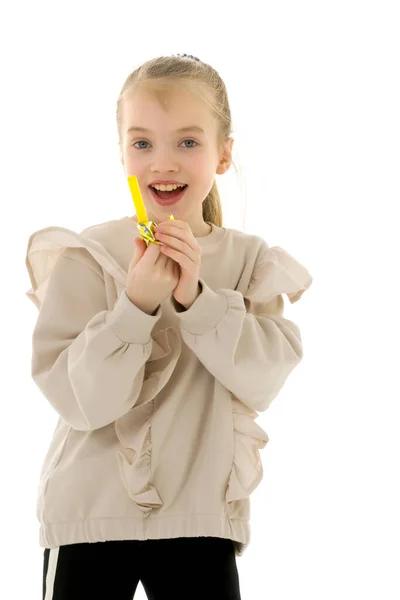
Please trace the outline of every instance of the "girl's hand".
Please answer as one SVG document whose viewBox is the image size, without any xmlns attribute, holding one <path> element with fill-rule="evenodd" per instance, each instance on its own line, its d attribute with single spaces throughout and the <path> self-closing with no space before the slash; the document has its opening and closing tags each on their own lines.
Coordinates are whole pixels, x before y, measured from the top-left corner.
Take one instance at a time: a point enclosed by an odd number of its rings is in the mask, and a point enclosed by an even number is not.
<svg viewBox="0 0 400 600">
<path fill-rule="evenodd" d="M 135 253 L 129 265 L 125 286 L 126 293 L 131 302 L 143 311 L 151 315 L 155 312 L 160 304 L 172 293 L 179 281 L 179 266 L 173 259 L 169 258 L 161 252 L 161 246 L 156 244 L 149 244 L 148 249 L 143 239 L 134 237 Z"/>
<path fill-rule="evenodd" d="M 177 262 L 180 267 L 180 275 L 178 283 L 173 291 L 173 295 L 176 301 L 187 309 L 191 306 L 201 292 L 199 281 L 199 276 L 201 261 L 201 249 L 193 235 L 188 223 L 173 219 L 160 223 L 155 229 L 155 238 L 166 246 L 161 246 L 161 253 Z"/>
</svg>

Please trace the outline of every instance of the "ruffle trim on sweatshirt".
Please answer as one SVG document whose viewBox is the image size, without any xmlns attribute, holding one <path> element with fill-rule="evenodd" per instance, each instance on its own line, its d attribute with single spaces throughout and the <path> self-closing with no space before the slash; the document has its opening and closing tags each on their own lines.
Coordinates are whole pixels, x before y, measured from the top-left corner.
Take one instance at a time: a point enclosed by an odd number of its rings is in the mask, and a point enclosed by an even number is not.
<svg viewBox="0 0 400 600">
<path fill-rule="evenodd" d="M 279 246 L 267 247 L 263 257 L 254 269 L 248 290 L 244 297 L 246 309 L 253 314 L 262 314 L 266 312 L 276 313 L 283 310 L 282 294 L 286 294 L 292 304 L 298 301 L 314 280 L 307 269 L 289 253 Z M 277 305 L 272 301 L 280 299 Z"/>
<path fill-rule="evenodd" d="M 261 460 L 259 450 L 265 447 L 269 439 L 267 433 L 253 420 L 258 416 L 257 412 L 251 409 L 238 400 L 233 394 L 231 394 L 233 415 L 234 433 L 234 451 L 232 467 L 225 496 L 231 518 L 235 509 L 235 502 L 249 497 L 260 482 L 263 476 L 263 469 Z"/>
<path fill-rule="evenodd" d="M 155 335 L 153 341 L 152 352 L 146 364 L 145 379 L 139 400 L 127 413 L 115 421 L 115 429 L 118 439 L 125 448 L 124 453 L 117 452 L 118 462 L 121 478 L 129 495 L 147 517 L 153 509 L 163 506 L 163 502 L 154 486 L 150 483 L 151 477 L 151 422 L 154 409 L 154 398 L 169 380 L 175 367 L 181 352 L 181 343 L 180 334 L 175 328 L 171 327 Z"/>
<path fill-rule="evenodd" d="M 182 343 L 179 330 L 171 326 L 163 330 L 151 332 L 153 340 L 151 354 L 144 366 L 145 372 L 143 386 L 137 403 L 124 415 L 114 422 L 117 437 L 124 448 L 123 452 L 117 451 L 117 458 L 121 480 L 130 497 L 147 516 L 154 507 L 161 507 L 163 503 L 155 487 L 151 485 L 151 420 L 154 409 L 154 398 L 169 381 L 181 353 Z M 118 297 L 125 288 L 127 273 L 101 244 L 83 235 L 61 227 L 49 227 L 33 233 L 29 239 L 26 262 L 32 286 L 26 294 L 39 309 L 43 300 L 51 273 L 58 259 L 67 248 L 85 248 L 93 257 L 105 272 L 109 273 L 114 279 Z"/>
<path fill-rule="evenodd" d="M 26 264 L 32 287 L 26 293 L 39 310 L 43 300 L 51 273 L 58 259 L 67 248 L 85 248 L 93 257 L 99 265 L 113 277 L 120 292 L 125 286 L 126 272 L 104 248 L 100 243 L 66 228 L 53 226 L 45 228 L 34 233 L 29 238 L 26 257 Z"/>
<path fill-rule="evenodd" d="M 305 267 L 286 251 L 280 247 L 275 246 L 266 248 L 264 255 L 255 268 L 244 300 L 247 311 L 259 315 L 276 315 L 283 314 L 283 294 L 287 295 L 291 303 L 297 302 L 313 281 L 312 277 Z M 254 421 L 259 414 L 241 402 L 231 393 L 234 429 L 234 453 L 232 466 L 225 497 L 228 504 L 228 515 L 232 518 L 245 517 L 248 505 L 243 500 L 247 499 L 263 478 L 263 469 L 259 450 L 264 448 L 269 440 L 267 433 Z"/>
</svg>

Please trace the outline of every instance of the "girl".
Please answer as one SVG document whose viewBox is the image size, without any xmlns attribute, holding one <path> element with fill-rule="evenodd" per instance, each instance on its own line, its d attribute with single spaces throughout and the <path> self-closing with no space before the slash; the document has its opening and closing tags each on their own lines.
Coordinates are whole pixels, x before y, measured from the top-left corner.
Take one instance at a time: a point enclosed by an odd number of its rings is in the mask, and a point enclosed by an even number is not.
<svg viewBox="0 0 400 600">
<path fill-rule="evenodd" d="M 77 233 L 61 227 L 49 227 L 33 233 L 28 242 L 27 263 L 32 286 L 27 294 L 40 310 L 32 338 L 32 378 L 60 417 L 41 471 L 37 508 L 41 545 L 44 549 L 43 596 L 46 600 L 101 598 L 131 599 L 140 580 L 149 598 L 240 600 L 236 556 L 241 556 L 250 542 L 250 495 L 263 477 L 259 451 L 268 443 L 268 435 L 255 421 L 258 412 L 266 410 L 303 356 L 299 327 L 283 317 L 284 293 L 293 304 L 313 282 L 307 270 L 281 247 L 271 247 L 260 237 L 224 227 L 215 175 L 226 173 L 232 162 L 231 116 L 225 86 L 215 70 L 194 57 L 178 56 L 154 58 L 133 72 L 125 82 L 116 108 L 121 160 L 126 176 L 137 175 L 149 219 L 159 224 L 156 238 L 163 244 L 144 244 L 134 215 L 96 225 Z"/>
</svg>

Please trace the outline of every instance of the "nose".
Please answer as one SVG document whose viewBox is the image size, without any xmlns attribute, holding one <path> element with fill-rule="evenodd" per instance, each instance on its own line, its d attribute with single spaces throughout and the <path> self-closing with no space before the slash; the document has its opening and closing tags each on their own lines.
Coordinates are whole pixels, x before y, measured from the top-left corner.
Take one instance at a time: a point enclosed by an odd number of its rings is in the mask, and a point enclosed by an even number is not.
<svg viewBox="0 0 400 600">
<path fill-rule="evenodd" d="M 154 153 L 152 163 L 151 170 L 154 172 L 174 172 L 179 170 L 179 167 L 175 158 L 172 153 L 167 150 L 161 150 Z"/>
</svg>

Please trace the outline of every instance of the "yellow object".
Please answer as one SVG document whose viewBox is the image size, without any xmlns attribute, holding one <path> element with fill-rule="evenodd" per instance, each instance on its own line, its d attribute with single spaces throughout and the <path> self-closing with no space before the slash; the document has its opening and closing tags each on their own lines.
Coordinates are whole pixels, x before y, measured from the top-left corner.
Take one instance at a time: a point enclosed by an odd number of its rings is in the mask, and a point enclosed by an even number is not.
<svg viewBox="0 0 400 600">
<path fill-rule="evenodd" d="M 146 210 L 143 201 L 138 181 L 136 176 L 132 175 L 127 178 L 135 209 L 138 221 L 137 226 L 142 238 L 145 242 L 147 246 L 151 242 L 161 245 L 163 245 L 154 238 L 154 228 L 158 225 L 152 221 L 148 221 Z M 174 220 L 173 214 L 170 214 L 167 219 Z"/>
</svg>

